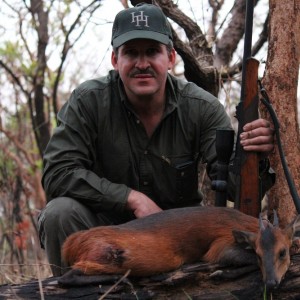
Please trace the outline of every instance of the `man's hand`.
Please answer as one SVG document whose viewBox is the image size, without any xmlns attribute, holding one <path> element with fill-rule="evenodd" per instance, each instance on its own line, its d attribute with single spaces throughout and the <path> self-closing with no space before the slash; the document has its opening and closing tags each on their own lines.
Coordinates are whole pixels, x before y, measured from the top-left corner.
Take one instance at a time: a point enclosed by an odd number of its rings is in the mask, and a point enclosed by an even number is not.
<svg viewBox="0 0 300 300">
<path fill-rule="evenodd" d="M 140 192 L 133 190 L 129 193 L 129 194 L 127 202 L 127 208 L 133 212 L 137 219 L 138 218 L 144 217 L 148 215 L 162 211 L 162 209 L 156 205 L 153 201 L 144 194 Z"/>
<path fill-rule="evenodd" d="M 270 122 L 264 119 L 258 119 L 246 124 L 243 128 L 243 131 L 240 136 L 240 142 L 243 147 L 244 151 L 253 151 L 261 153 L 261 158 L 264 158 L 268 156 L 268 154 L 274 150 L 274 130 Z"/>
</svg>

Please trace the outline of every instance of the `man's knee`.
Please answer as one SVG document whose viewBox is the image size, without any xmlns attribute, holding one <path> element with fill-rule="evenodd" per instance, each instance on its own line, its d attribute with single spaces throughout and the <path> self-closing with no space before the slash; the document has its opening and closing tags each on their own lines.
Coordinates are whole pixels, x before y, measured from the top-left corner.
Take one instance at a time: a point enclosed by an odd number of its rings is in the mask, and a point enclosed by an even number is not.
<svg viewBox="0 0 300 300">
<path fill-rule="evenodd" d="M 97 219 L 95 214 L 85 206 L 73 199 L 65 197 L 59 197 L 50 201 L 42 211 L 39 217 L 38 222 L 39 234 L 41 245 L 45 250 L 54 276 L 58 276 L 63 273 L 64 267 L 66 267 L 63 262 L 60 254 L 62 245 L 67 237 L 71 234 L 77 231 L 86 229 L 97 226 Z"/>
<path fill-rule="evenodd" d="M 58 227 L 63 227 L 64 223 L 69 222 L 69 219 L 71 214 L 72 206 L 72 202 L 76 200 L 74 200 L 70 198 L 60 197 L 52 200 L 48 203 L 41 213 L 39 217 L 39 229 L 48 232 L 50 229 L 50 231 L 57 230 Z"/>
<path fill-rule="evenodd" d="M 69 219 L 67 218 L 71 215 L 70 214 L 74 208 L 74 204 L 75 204 L 75 206 L 77 201 L 71 198 L 65 197 L 59 197 L 50 201 L 46 206 L 40 215 L 44 215 L 44 218 L 50 221 L 59 221 Z"/>
<path fill-rule="evenodd" d="M 41 213 L 39 219 L 39 228 L 47 232 L 56 230 L 61 231 L 61 230 L 67 235 L 79 230 L 86 229 L 97 225 L 97 221 L 96 216 L 92 211 L 82 204 L 75 200 L 71 198 L 67 197 L 57 197 L 59 198 L 52 199 L 46 206 Z"/>
</svg>

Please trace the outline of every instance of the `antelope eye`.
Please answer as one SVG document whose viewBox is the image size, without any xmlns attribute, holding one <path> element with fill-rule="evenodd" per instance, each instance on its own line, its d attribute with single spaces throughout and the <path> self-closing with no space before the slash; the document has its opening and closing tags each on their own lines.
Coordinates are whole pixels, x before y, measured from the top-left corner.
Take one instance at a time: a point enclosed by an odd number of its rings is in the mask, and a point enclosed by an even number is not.
<svg viewBox="0 0 300 300">
<path fill-rule="evenodd" d="M 284 259 L 286 255 L 287 252 L 286 249 L 282 249 L 279 253 L 279 257 L 280 259 Z"/>
</svg>

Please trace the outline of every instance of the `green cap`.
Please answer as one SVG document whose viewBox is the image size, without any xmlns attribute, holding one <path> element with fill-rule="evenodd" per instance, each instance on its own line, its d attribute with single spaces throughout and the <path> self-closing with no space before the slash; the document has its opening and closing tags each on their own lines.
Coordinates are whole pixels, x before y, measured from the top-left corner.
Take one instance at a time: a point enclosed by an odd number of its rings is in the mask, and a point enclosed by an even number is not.
<svg viewBox="0 0 300 300">
<path fill-rule="evenodd" d="M 129 41 L 135 39 L 139 39 L 141 38 L 154 40 L 167 45 L 172 39 L 172 34 L 170 26 L 168 20 L 159 7 L 151 4 L 141 3 L 137 5 L 137 6 L 123 10 L 116 15 L 113 26 L 112 33 L 112 39 L 111 43 L 114 48 L 116 48 Z"/>
</svg>

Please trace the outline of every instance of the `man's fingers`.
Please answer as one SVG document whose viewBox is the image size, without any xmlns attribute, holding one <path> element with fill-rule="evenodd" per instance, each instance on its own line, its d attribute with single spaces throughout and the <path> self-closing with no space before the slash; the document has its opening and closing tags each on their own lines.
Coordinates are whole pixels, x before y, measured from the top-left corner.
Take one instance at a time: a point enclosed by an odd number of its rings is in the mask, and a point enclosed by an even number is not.
<svg viewBox="0 0 300 300">
<path fill-rule="evenodd" d="M 257 128 L 263 127 L 268 128 L 272 127 L 270 122 L 268 120 L 262 119 L 257 119 L 249 123 L 245 124 L 244 128 L 243 126 L 243 131 L 250 131 Z"/>
</svg>

